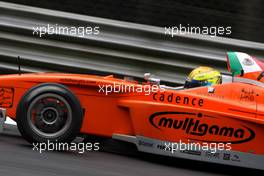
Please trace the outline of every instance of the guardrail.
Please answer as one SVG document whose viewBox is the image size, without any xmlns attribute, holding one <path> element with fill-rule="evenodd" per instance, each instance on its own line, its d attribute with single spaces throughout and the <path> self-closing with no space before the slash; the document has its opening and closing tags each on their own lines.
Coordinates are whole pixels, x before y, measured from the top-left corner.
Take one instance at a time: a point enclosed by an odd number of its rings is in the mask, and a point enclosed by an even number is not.
<svg viewBox="0 0 264 176">
<path fill-rule="evenodd" d="M 68 72 L 100 74 L 108 74 L 127 75 L 142 78 L 145 72 L 151 72 L 165 82 L 182 84 L 187 73 L 199 65 L 205 65 L 214 67 L 226 73 L 226 65 L 225 52 L 232 50 L 245 52 L 260 58 L 264 58 L 264 44 L 253 42 L 224 38 L 198 35 L 177 35 L 172 38 L 164 33 L 164 28 L 118 21 L 57 11 L 31 7 L 9 3 L 0 2 L 0 73 L 13 73 L 17 72 L 17 56 L 21 57 L 23 72 L 55 71 L 60 72 Z M 33 27 L 42 26 L 47 26 L 48 24 L 62 26 L 99 26 L 100 30 L 99 35 L 86 35 L 82 37 L 71 35 L 46 35 L 42 37 L 33 34 Z"/>
</svg>

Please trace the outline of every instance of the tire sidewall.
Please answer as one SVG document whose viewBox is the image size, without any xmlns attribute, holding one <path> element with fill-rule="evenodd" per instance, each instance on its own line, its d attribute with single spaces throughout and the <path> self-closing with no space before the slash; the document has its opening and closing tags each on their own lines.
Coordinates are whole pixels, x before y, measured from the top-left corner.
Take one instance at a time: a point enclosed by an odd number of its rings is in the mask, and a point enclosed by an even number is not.
<svg viewBox="0 0 264 176">
<path fill-rule="evenodd" d="M 83 114 L 80 102 L 74 94 L 65 86 L 60 84 L 54 83 L 43 83 L 45 84 L 40 84 L 34 87 L 27 91 L 21 99 L 18 105 L 17 110 L 17 115 L 16 119 L 18 128 L 21 134 L 27 141 L 31 143 L 40 142 L 47 143 L 48 141 L 53 142 L 71 142 L 76 136 L 79 132 L 82 124 Z M 59 136 L 55 138 L 49 137 L 44 137 L 38 134 L 30 127 L 27 115 L 29 107 L 32 101 L 39 96 L 47 93 L 57 94 L 62 97 L 67 101 L 71 108 L 72 112 L 72 118 L 71 123 L 68 128 L 64 133 Z"/>
</svg>

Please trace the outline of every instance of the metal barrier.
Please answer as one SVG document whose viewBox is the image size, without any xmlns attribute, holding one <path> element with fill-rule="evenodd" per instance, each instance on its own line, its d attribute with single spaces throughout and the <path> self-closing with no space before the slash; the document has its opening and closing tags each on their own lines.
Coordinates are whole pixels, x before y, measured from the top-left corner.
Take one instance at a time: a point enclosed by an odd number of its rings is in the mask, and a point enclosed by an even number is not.
<svg viewBox="0 0 264 176">
<path fill-rule="evenodd" d="M 141 78 L 145 72 L 150 72 L 159 77 L 162 81 L 171 83 L 182 84 L 187 73 L 192 69 L 200 65 L 205 65 L 214 67 L 226 73 L 226 63 L 225 52 L 230 50 L 237 51 L 241 51 L 264 59 L 264 44 L 253 42 L 224 38 L 198 35 L 176 35 L 173 38 L 165 34 L 164 28 L 124 22 L 69 13 L 26 6 L 9 3 L 0 2 L 0 73 L 13 73 L 17 72 L 17 56 L 21 57 L 22 66 L 21 68 L 23 72 L 32 72 L 47 71 L 101 74 L 107 74 L 128 75 Z M 47 26 L 47 24 L 61 26 L 98 26 L 100 30 L 99 35 L 86 35 L 82 37 L 71 35 L 46 35 L 42 37 L 33 34 L 33 27 Z"/>
</svg>

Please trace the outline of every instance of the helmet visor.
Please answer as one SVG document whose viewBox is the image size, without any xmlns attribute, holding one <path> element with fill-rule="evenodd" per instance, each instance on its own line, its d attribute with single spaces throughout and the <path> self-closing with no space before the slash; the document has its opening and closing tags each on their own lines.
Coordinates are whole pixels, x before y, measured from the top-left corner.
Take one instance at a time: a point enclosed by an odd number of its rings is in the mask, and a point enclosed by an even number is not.
<svg viewBox="0 0 264 176">
<path fill-rule="evenodd" d="M 186 80 L 185 85 L 184 83 L 184 88 L 191 88 L 205 86 L 210 86 L 211 84 L 211 83 L 205 80 L 204 81 L 190 80 L 192 81 Z"/>
</svg>

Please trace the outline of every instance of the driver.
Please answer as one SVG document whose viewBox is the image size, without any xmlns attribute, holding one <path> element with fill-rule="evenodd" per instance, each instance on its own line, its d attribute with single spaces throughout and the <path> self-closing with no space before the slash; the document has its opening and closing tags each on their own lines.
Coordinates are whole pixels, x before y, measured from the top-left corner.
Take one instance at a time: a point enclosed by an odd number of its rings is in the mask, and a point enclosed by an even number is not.
<svg viewBox="0 0 264 176">
<path fill-rule="evenodd" d="M 184 88 L 190 88 L 204 86 L 210 86 L 218 84 L 221 84 L 222 80 L 221 73 L 217 70 L 214 69 L 210 67 L 205 67 L 201 66 L 193 70 L 192 71 L 188 76 L 186 79 L 184 86 Z"/>
</svg>

